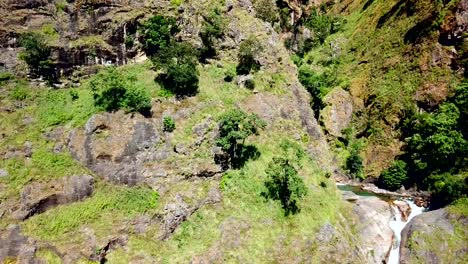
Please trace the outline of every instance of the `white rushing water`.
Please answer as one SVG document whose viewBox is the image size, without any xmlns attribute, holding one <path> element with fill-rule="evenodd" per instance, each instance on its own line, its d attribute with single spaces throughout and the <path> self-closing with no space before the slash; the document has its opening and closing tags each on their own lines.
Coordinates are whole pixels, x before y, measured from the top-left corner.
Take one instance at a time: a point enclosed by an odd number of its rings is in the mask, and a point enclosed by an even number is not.
<svg viewBox="0 0 468 264">
<path fill-rule="evenodd" d="M 410 221 L 414 217 L 422 213 L 425 209 L 424 207 L 418 207 L 414 202 L 410 200 L 405 201 L 411 208 L 411 212 L 408 217 L 407 221 L 403 221 L 400 210 L 394 205 L 391 206 L 395 216 L 395 219 L 390 221 L 389 224 L 390 228 L 393 230 L 395 237 L 396 243 L 394 243 L 388 259 L 388 264 L 399 264 L 400 252 L 401 232 L 404 228 Z"/>
</svg>

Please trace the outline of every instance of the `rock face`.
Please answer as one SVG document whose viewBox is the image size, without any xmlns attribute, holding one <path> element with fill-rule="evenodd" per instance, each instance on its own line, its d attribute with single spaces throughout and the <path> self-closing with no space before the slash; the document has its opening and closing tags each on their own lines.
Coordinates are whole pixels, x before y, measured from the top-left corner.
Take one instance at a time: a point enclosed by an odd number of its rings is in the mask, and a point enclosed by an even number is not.
<svg viewBox="0 0 468 264">
<path fill-rule="evenodd" d="M 324 101 L 327 105 L 321 112 L 321 119 L 326 129 L 330 135 L 338 137 L 342 135 L 342 130 L 348 127 L 352 117 L 353 109 L 352 97 L 348 92 L 340 88 L 336 88 L 327 95 Z"/>
<path fill-rule="evenodd" d="M 206 159 L 195 159 L 190 155 L 176 152 L 170 141 L 163 136 L 161 124 L 155 119 L 148 119 L 138 114 L 128 115 L 122 112 L 115 113 L 104 113 L 95 115 L 89 119 L 84 129 L 78 129 L 69 134 L 68 147 L 73 156 L 93 171 L 107 180 L 114 183 L 130 185 L 135 185 L 141 183 L 147 183 L 157 188 L 167 185 L 167 183 L 180 181 L 192 177 L 211 177 L 222 172 L 222 168 L 215 163 L 214 156 Z M 196 141 L 193 145 L 187 146 L 185 152 L 189 149 L 194 152 L 205 141 L 214 139 L 216 131 L 209 130 L 213 125 L 214 121 L 210 118 L 195 126 L 193 132 L 196 137 Z M 177 156 L 177 161 L 185 165 L 176 166 L 170 158 Z"/>
<path fill-rule="evenodd" d="M 21 234 L 19 225 L 11 225 L 7 227 L 6 231 L 0 234 L 0 262 L 5 263 L 15 263 L 17 262 L 8 262 L 11 261 L 16 260 L 20 263 L 38 263 L 34 258 L 35 252 L 37 248 L 34 240 L 31 239 Z"/>
<path fill-rule="evenodd" d="M 412 219 L 408 225 L 403 229 L 400 248 L 400 260 L 402 264 L 411 263 L 464 263 L 468 252 L 467 239 L 467 227 L 468 223 L 467 219 L 457 217 L 449 213 L 444 207 L 443 209 L 432 211 L 419 215 Z M 454 232 L 463 232 L 457 235 L 462 237 L 463 240 L 456 243 L 450 242 L 456 234 Z M 454 223 L 461 225 L 461 231 L 456 229 Z"/>
<path fill-rule="evenodd" d="M 393 233 L 389 226 L 389 222 L 392 216 L 391 208 L 388 203 L 377 197 L 362 197 L 356 201 L 354 206 L 353 211 L 359 218 L 358 227 L 362 242 L 362 249 L 366 252 L 368 263 L 381 263 L 386 262 L 388 254 L 392 247 Z"/>
<path fill-rule="evenodd" d="M 58 205 L 70 203 L 82 200 L 91 195 L 94 189 L 94 180 L 92 176 L 86 175 L 81 176 L 72 176 L 59 181 L 55 181 L 45 184 L 34 182 L 24 187 L 21 192 L 21 204 L 19 209 L 13 213 L 14 217 L 20 220 L 26 219 L 36 214 L 42 213 Z"/>
<path fill-rule="evenodd" d="M 17 46 L 17 38 L 26 31 L 46 32 L 47 37 L 52 36 L 50 43 L 53 49 L 52 56 L 61 74 L 69 74 L 77 67 L 84 65 L 111 64 L 121 65 L 126 63 L 137 55 L 136 48 L 128 47 L 124 45 L 126 37 L 137 38 L 136 26 L 137 20 L 145 16 L 145 1 L 131 0 L 96 1 L 26 0 L 19 1 L 7 0 L 0 0 L 0 22 L 3 26 L 0 30 L 0 68 L 21 72 L 21 66 L 16 55 L 21 51 Z"/>
<path fill-rule="evenodd" d="M 411 208 L 408 204 L 408 203 L 404 201 L 397 200 L 392 203 L 397 207 L 401 214 L 401 220 L 406 222 L 408 218 L 411 213 Z"/>
</svg>

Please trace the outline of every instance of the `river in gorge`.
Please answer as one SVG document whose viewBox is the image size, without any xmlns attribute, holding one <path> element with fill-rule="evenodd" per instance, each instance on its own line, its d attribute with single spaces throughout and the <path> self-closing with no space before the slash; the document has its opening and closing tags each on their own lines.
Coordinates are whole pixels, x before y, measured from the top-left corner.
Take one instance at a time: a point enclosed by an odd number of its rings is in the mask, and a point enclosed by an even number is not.
<svg viewBox="0 0 468 264">
<path fill-rule="evenodd" d="M 424 207 L 420 207 L 415 204 L 412 199 L 407 199 L 399 198 L 397 199 L 386 196 L 379 195 L 371 192 L 360 189 L 358 186 L 353 186 L 345 184 L 337 184 L 338 189 L 344 192 L 352 192 L 357 195 L 362 197 L 375 196 L 389 203 L 392 211 L 392 216 L 388 224 L 394 235 L 392 250 L 391 248 L 386 264 L 398 264 L 400 259 L 400 252 L 401 232 L 410 221 L 416 216 L 422 213 L 426 210 Z M 406 203 L 411 209 L 410 214 L 405 218 L 402 211 L 398 207 L 394 202 L 397 201 L 402 201 Z"/>
</svg>

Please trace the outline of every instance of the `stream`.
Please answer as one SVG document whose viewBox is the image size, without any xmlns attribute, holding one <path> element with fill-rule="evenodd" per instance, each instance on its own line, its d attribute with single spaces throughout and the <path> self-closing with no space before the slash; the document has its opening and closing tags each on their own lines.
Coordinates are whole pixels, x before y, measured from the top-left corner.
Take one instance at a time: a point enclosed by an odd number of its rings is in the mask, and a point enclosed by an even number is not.
<svg viewBox="0 0 468 264">
<path fill-rule="evenodd" d="M 404 228 L 406 224 L 410 222 L 412 218 L 424 212 L 425 208 L 419 207 L 411 200 L 403 200 L 411 207 L 411 212 L 407 219 L 407 221 L 403 221 L 401 213 L 399 209 L 393 204 L 391 204 L 391 208 L 392 208 L 395 219 L 391 220 L 389 223 L 390 228 L 393 230 L 396 243 L 393 243 L 393 246 L 390 252 L 388 260 L 388 264 L 398 264 L 400 257 L 400 251 L 401 233 Z"/>
<path fill-rule="evenodd" d="M 368 196 L 375 196 L 381 199 L 390 203 L 390 207 L 394 216 L 390 219 L 389 224 L 390 229 L 394 232 L 394 239 L 392 248 L 388 257 L 387 264 L 399 264 L 400 255 L 400 251 L 401 233 L 405 226 L 410 222 L 412 218 L 422 213 L 426 210 L 424 207 L 420 207 L 415 204 L 412 199 L 397 199 L 386 196 L 379 195 L 368 191 L 363 190 L 358 186 L 352 186 L 350 185 L 337 183 L 337 188 L 341 191 L 346 192 L 350 191 L 359 196 L 365 197 Z M 392 202 L 397 200 L 403 201 L 408 204 L 411 209 L 411 211 L 405 222 L 401 210 Z"/>
</svg>

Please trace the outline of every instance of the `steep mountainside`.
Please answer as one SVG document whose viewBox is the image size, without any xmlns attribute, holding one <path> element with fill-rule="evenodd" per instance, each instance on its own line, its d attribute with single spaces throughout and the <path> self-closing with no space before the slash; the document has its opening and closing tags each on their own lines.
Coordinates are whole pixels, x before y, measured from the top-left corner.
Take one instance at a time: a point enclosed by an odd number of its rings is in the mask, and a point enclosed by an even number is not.
<svg viewBox="0 0 468 264">
<path fill-rule="evenodd" d="M 13 263 L 385 263 L 396 241 L 388 222 L 395 217 L 393 203 L 376 197 L 361 197 L 337 190 L 336 181 L 367 181 L 400 193 L 404 197 L 432 193 L 434 207 L 450 206 L 415 217 L 403 232 L 401 263 L 465 262 L 468 243 L 466 215 L 468 138 L 464 118 L 468 116 L 468 88 L 463 90 L 468 67 L 468 1 L 347 0 L 343 1 L 267 0 L 0 0 L 0 209 L 0 262 Z M 420 154 L 433 146 L 415 137 L 423 132 L 446 136 L 441 140 L 455 143 L 435 150 L 440 160 Z M 432 125 L 416 130 L 425 120 Z"/>
</svg>

